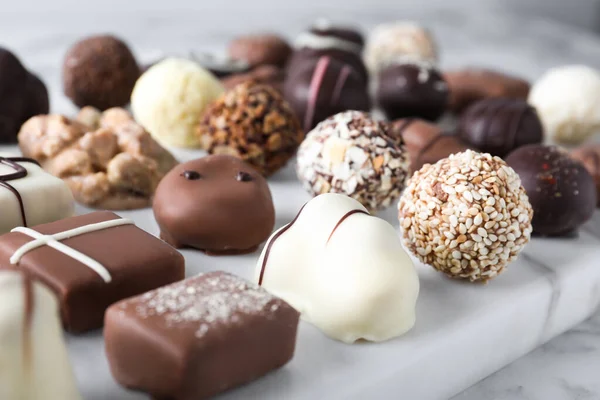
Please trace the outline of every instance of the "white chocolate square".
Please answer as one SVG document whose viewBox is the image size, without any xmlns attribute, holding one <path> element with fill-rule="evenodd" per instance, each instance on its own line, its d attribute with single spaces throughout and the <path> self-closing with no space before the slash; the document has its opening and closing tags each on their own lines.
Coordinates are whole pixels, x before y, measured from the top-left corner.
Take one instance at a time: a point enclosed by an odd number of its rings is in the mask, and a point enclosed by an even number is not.
<svg viewBox="0 0 600 400">
<path fill-rule="evenodd" d="M 74 212 L 74 201 L 71 191 L 64 181 L 46 172 L 34 162 L 15 162 L 27 170 L 27 176 L 5 182 L 10 185 L 18 191 L 22 199 L 28 227 L 48 223 L 72 216 Z M 22 219 L 21 210 L 17 196 L 10 189 L 0 185 L 0 234 L 4 234 L 16 227 L 24 225 Z M 0 163 L 0 176 L 16 173 L 15 169 L 4 163 Z M 17 157 L 5 154 L 0 154 L 2 158 Z"/>
</svg>

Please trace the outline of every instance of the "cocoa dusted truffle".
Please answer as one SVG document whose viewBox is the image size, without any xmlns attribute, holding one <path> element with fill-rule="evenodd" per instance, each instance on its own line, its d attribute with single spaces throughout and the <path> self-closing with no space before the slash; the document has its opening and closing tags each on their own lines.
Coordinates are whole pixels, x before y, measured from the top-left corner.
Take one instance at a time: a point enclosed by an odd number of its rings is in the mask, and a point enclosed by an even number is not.
<svg viewBox="0 0 600 400">
<path fill-rule="evenodd" d="M 473 282 L 485 282 L 497 276 L 520 252 L 529 241 L 532 229 L 531 222 L 533 211 L 517 173 L 498 157 L 469 150 L 443 159 L 432 165 L 426 165 L 412 176 L 399 202 L 399 218 L 404 244 L 419 260 L 452 278 L 469 280 Z"/>
<path fill-rule="evenodd" d="M 461 116 L 458 132 L 461 139 L 482 151 L 502 158 L 515 149 L 523 145 L 541 143 L 544 135 L 543 127 L 535 109 L 523 100 L 504 98 L 488 98 L 480 101 L 470 106 Z"/>
<path fill-rule="evenodd" d="M 596 185 L 597 191 L 598 206 L 600 207 L 600 145 L 596 144 L 591 144 L 579 148 L 574 150 L 571 154 L 572 157 L 582 163 L 594 179 Z"/>
<path fill-rule="evenodd" d="M 177 248 L 192 247 L 213 254 L 231 254 L 252 252 L 269 237 L 274 226 L 275 214 L 270 191 L 266 180 L 251 166 L 237 158 L 225 155 L 213 155 L 179 165 L 163 178 L 158 187 L 154 198 L 153 209 L 163 240 Z"/>
<path fill-rule="evenodd" d="M 438 119 L 444 112 L 446 108 L 449 94 L 447 85 L 440 73 L 429 63 L 404 63 L 391 65 L 385 68 L 380 72 L 376 96 L 377 102 L 389 119 L 413 117 L 434 121 Z"/>
<path fill-rule="evenodd" d="M 255 83 L 251 81 L 237 86 L 217 99 L 207 110 L 201 120 L 197 132 L 201 146 L 211 154 L 228 154 L 239 158 L 249 163 L 265 176 L 269 176 L 282 168 L 295 153 L 304 136 L 299 121 L 287 102 L 285 102 L 279 92 L 270 86 Z"/>
<path fill-rule="evenodd" d="M 288 73 L 284 87 L 284 96 L 299 117 L 305 132 L 309 131 L 326 118 L 337 113 L 349 110 L 368 111 L 370 107 L 370 101 L 366 85 L 359 73 L 351 65 L 329 56 L 322 56 L 315 59 L 308 59 Z"/>
<path fill-rule="evenodd" d="M 347 111 L 335 115 L 325 120 L 309 133 L 298 150 L 297 165 L 297 174 L 305 189 L 314 196 L 325 193 L 341 193 L 353 198 L 361 203 L 371 212 L 388 207 L 400 196 L 409 175 L 409 157 L 401 139 L 390 137 L 389 124 L 372 119 L 367 113 L 355 111 Z"/>
<path fill-rule="evenodd" d="M 44 84 L 39 78 L 27 71 L 15 55 L 8 50 L 0 47 L 0 143 L 13 143 L 17 141 L 17 136 L 20 126 L 28 119 L 36 115 L 47 113 L 49 109 L 48 93 Z"/>
<path fill-rule="evenodd" d="M 596 188 L 594 180 L 582 163 L 574 159 L 564 150 L 556 146 L 538 145 L 534 144 L 521 147 L 508 155 L 506 161 L 520 176 L 534 210 L 533 229 L 535 233 L 547 236 L 556 236 L 568 234 L 574 231 L 591 218 L 595 209 L 597 202 Z"/>
<path fill-rule="evenodd" d="M 402 119 L 393 122 L 390 129 L 393 137 L 398 138 L 402 138 L 409 153 L 411 164 L 411 172 L 416 172 L 425 164 L 433 164 L 442 159 L 447 157 L 451 154 L 462 152 L 468 149 L 468 145 L 463 142 L 454 134 L 450 132 L 445 132 L 437 125 L 418 119 Z"/>
<path fill-rule="evenodd" d="M 134 85 L 140 74 L 140 69 L 130 49 L 122 40 L 110 35 L 101 35 L 89 37 L 78 42 L 70 48 L 65 57 L 63 68 L 63 78 L 64 92 L 78 107 L 91 106 L 103 110 L 113 107 L 121 107 L 128 104 Z"/>
<path fill-rule="evenodd" d="M 255 34 L 253 35 L 242 36 L 233 40 L 229 45 L 228 53 L 231 58 L 235 60 L 242 60 L 248 63 L 250 67 L 254 67 L 262 65 L 273 65 L 283 67 L 292 53 L 292 49 L 285 39 L 277 35 L 271 34 Z"/>
<path fill-rule="evenodd" d="M 530 88 L 530 83 L 521 78 L 509 75 L 505 73 L 487 69 L 471 68 L 444 72 L 444 78 L 448 84 L 450 91 L 450 96 L 449 109 L 453 112 L 459 114 L 463 111 L 470 105 L 480 100 L 495 97 L 503 97 L 517 99 L 526 100 L 528 96 Z"/>
</svg>

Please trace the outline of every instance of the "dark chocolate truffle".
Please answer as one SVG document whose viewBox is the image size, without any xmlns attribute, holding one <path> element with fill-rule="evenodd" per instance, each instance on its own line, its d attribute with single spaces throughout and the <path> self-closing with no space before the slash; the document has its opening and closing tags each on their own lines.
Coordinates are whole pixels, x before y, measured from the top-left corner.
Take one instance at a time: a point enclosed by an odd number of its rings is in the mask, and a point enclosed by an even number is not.
<svg viewBox="0 0 600 400">
<path fill-rule="evenodd" d="M 285 39 L 277 35 L 271 34 L 257 34 L 244 36 L 237 38 L 230 43 L 228 51 L 230 57 L 235 60 L 242 60 L 248 63 L 250 67 L 254 67 L 262 65 L 275 65 L 281 67 L 285 65 L 292 52 L 292 49 Z"/>
<path fill-rule="evenodd" d="M 210 254 L 232 254 L 253 252 L 270 235 L 274 225 L 275 213 L 270 191 L 266 180 L 248 164 L 235 157 L 223 155 L 213 155 L 178 165 L 165 176 L 157 188 L 153 204 L 154 215 L 160 228 L 160 235 L 163 240 L 177 248 L 190 247 L 204 251 Z"/>
<path fill-rule="evenodd" d="M 284 85 L 284 97 L 290 104 L 299 117 L 305 132 L 309 131 L 326 118 L 340 112 L 349 110 L 366 111 L 370 110 L 370 101 L 366 85 L 359 73 L 349 64 L 328 56 L 323 56 L 316 59 L 305 60 L 302 65 L 289 72 Z"/>
<path fill-rule="evenodd" d="M 431 121 L 437 120 L 444 112 L 446 108 L 449 94 L 447 85 L 439 72 L 429 64 L 423 63 L 416 64 L 412 63 L 390 65 L 382 70 L 379 76 L 376 97 L 377 102 L 389 119 L 413 117 L 420 118 Z"/>
<path fill-rule="evenodd" d="M 424 164 L 433 164 L 442 159 L 447 157 L 452 154 L 462 152 L 470 148 L 455 135 L 449 132 L 445 132 L 437 125 L 418 119 L 402 119 L 393 122 L 390 131 L 393 136 L 397 138 L 402 138 L 410 156 L 411 165 L 409 170 L 413 173 L 421 169 Z"/>
<path fill-rule="evenodd" d="M 133 55 L 127 45 L 115 36 L 93 36 L 80 41 L 70 48 L 65 57 L 63 68 L 63 81 L 65 94 L 79 107 L 90 106 L 103 110 L 113 107 L 123 107 L 129 103 L 130 96 L 136 81 L 140 75 L 140 69 Z"/>
<path fill-rule="evenodd" d="M 571 153 L 572 157 L 581 162 L 582 162 L 595 181 L 597 193 L 598 205 L 600 208 L 600 145 L 596 144 L 590 144 L 576 149 Z"/>
<path fill-rule="evenodd" d="M 504 98 L 488 98 L 480 101 L 470 106 L 462 115 L 459 124 L 459 136 L 466 142 L 483 152 L 489 153 L 495 156 L 504 157 L 513 150 L 524 145 L 541 143 L 543 139 L 543 127 L 535 109 L 523 100 Z"/>
<path fill-rule="evenodd" d="M 6 49 L 0 48 L 0 143 L 13 143 L 17 141 L 17 135 L 21 125 L 32 116 L 39 114 L 47 113 L 49 108 L 48 95 L 45 85 L 34 75 L 28 72 L 15 55 Z"/>
<path fill-rule="evenodd" d="M 583 164 L 570 157 L 566 151 L 558 147 L 532 144 L 520 147 L 508 155 L 506 161 L 519 175 L 534 210 L 533 225 L 533 231 L 538 234 L 550 236 L 564 235 L 570 233 L 591 218 L 597 203 L 595 181 L 585 168 Z"/>
<path fill-rule="evenodd" d="M 530 84 L 526 80 L 500 72 L 486 69 L 469 68 L 464 70 L 449 71 L 444 73 L 444 78 L 448 84 L 450 91 L 449 109 L 454 112 L 459 114 L 473 103 L 483 99 L 497 97 L 504 97 L 516 99 L 526 100 L 530 89 Z"/>
<path fill-rule="evenodd" d="M 211 154 L 225 154 L 237 157 L 250 164 L 265 176 L 271 175 L 283 167 L 295 154 L 298 147 L 304 138 L 300 123 L 289 105 L 282 97 L 280 93 L 271 86 L 248 81 L 225 93 L 209 106 L 200 121 L 197 132 L 201 146 Z"/>
</svg>

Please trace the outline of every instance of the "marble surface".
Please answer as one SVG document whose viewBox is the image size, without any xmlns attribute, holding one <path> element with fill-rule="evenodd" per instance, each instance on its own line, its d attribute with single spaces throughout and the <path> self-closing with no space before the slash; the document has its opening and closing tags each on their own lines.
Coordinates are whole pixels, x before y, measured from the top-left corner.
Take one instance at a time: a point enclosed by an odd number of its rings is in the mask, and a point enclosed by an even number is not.
<svg viewBox="0 0 600 400">
<path fill-rule="evenodd" d="M 16 51 L 28 67 L 40 74 L 49 86 L 54 111 L 71 113 L 75 110 L 61 94 L 60 75 L 61 59 L 68 46 L 82 35 L 97 32 L 112 32 L 127 38 L 142 61 L 150 61 L 165 53 L 183 54 L 190 51 L 219 50 L 233 35 L 250 30 L 273 30 L 283 32 L 291 37 L 317 17 L 327 16 L 339 21 L 357 21 L 365 30 L 384 20 L 403 18 L 415 19 L 428 25 L 438 38 L 442 52 L 442 66 L 447 67 L 476 64 L 496 67 L 534 79 L 548 68 L 566 63 L 583 63 L 600 67 L 600 40 L 592 34 L 572 26 L 567 26 L 523 12 L 517 13 L 505 8 L 501 1 L 489 2 L 461 0 L 462 7 L 452 6 L 443 1 L 407 2 L 346 0 L 287 2 L 260 0 L 249 2 L 222 0 L 216 4 L 181 0 L 162 1 L 152 0 L 144 2 L 108 0 L 83 6 L 76 0 L 59 0 L 48 2 L 23 0 L 0 12 L 0 44 Z M 453 400 L 489 400 L 504 399 L 525 400 L 600 399 L 600 382 L 597 377 L 600 369 L 600 310 L 592 318 L 543 345 L 529 354 L 456 396 Z M 600 237 L 600 217 L 597 213 L 594 220 L 587 224 L 582 234 L 584 238 Z M 562 312 L 567 320 L 582 313 L 581 303 L 567 304 Z M 472 353 L 463 343 L 455 353 L 455 357 L 470 359 L 489 355 Z M 91 364 L 83 366 L 90 382 L 103 367 Z M 512 281 L 518 274 L 516 265 L 500 282 Z M 427 372 L 420 371 L 413 379 L 425 381 L 432 379 Z M 470 375 L 471 383 L 493 372 L 485 370 L 476 377 Z M 570 257 L 573 249 L 563 243 L 564 256 Z M 549 327 L 548 332 L 558 333 L 566 327 Z M 227 259 L 220 259 L 208 268 L 220 267 Z M 294 193 L 282 186 L 280 197 Z M 570 282 L 574 295 L 580 286 L 577 282 Z M 600 260 L 588 260 L 591 266 L 600 267 Z M 282 224 L 289 215 L 283 215 L 277 223 Z M 549 259 L 546 264 L 553 266 L 557 259 Z M 430 385 L 438 386 L 442 376 Z M 531 264 L 526 258 L 519 262 Z M 585 303 L 590 307 L 594 298 Z M 93 396 L 94 400 L 108 397 Z M 392 221 L 393 213 L 386 216 Z"/>
</svg>

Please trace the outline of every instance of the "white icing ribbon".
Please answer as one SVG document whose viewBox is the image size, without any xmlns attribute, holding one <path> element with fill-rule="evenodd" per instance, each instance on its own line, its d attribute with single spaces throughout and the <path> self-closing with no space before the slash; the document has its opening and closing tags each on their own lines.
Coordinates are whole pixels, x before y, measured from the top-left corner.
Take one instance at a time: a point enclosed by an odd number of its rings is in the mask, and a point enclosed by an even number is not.
<svg viewBox="0 0 600 400">
<path fill-rule="evenodd" d="M 304 32 L 298 36 L 294 44 L 297 49 L 305 47 L 318 50 L 333 49 L 337 49 L 353 53 L 360 55 L 362 50 L 360 45 L 350 41 L 330 36 L 323 36 L 308 32 Z"/>
<path fill-rule="evenodd" d="M 119 226 L 135 224 L 133 221 L 126 219 L 115 219 L 87 225 L 70 230 L 50 235 L 44 235 L 27 227 L 20 227 L 14 228 L 11 232 L 21 233 L 36 239 L 18 248 L 10 259 L 11 264 L 18 264 L 24 255 L 33 250 L 43 246 L 49 246 L 78 261 L 91 269 L 95 272 L 107 283 L 111 282 L 112 278 L 109 271 L 101 264 L 97 261 L 86 255 L 60 242 L 60 241 L 85 234 Z"/>
</svg>

